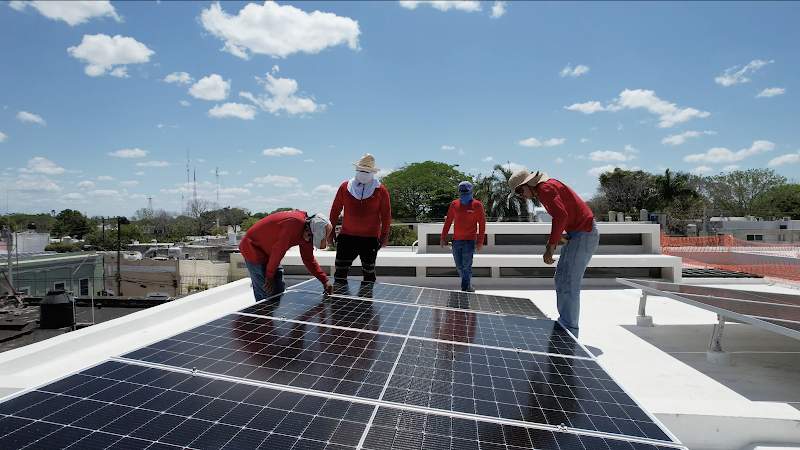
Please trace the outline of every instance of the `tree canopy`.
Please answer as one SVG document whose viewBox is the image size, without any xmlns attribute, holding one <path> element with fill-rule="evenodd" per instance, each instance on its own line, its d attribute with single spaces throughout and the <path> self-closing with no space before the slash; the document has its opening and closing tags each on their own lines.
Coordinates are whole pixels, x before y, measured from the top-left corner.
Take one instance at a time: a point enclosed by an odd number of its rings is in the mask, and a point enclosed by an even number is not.
<svg viewBox="0 0 800 450">
<path fill-rule="evenodd" d="M 390 192 L 392 212 L 394 218 L 415 220 L 440 219 L 446 215 L 449 204 L 457 195 L 457 186 L 462 181 L 472 181 L 471 177 L 457 170 L 455 165 L 432 161 L 408 164 L 384 177 L 382 182 Z"/>
<path fill-rule="evenodd" d="M 760 215 L 770 216 L 775 218 L 790 217 L 794 220 L 800 220 L 800 184 L 787 184 L 776 186 L 761 194 L 753 201 L 753 208 Z"/>
<path fill-rule="evenodd" d="M 786 183 L 786 178 L 777 174 L 772 169 L 750 169 L 746 170 L 738 170 L 706 178 L 705 189 L 708 200 L 712 208 L 719 210 L 730 216 L 741 216 L 752 214 L 755 199 L 771 189 Z"/>
</svg>

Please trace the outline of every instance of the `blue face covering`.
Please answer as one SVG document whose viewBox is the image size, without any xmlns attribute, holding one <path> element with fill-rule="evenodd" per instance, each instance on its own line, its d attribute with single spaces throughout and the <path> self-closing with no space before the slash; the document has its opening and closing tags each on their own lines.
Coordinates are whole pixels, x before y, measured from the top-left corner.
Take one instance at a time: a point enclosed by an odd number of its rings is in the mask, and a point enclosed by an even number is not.
<svg viewBox="0 0 800 450">
<path fill-rule="evenodd" d="M 460 195 L 460 201 L 462 205 L 467 205 L 473 200 L 473 196 L 472 192 L 461 192 Z"/>
</svg>

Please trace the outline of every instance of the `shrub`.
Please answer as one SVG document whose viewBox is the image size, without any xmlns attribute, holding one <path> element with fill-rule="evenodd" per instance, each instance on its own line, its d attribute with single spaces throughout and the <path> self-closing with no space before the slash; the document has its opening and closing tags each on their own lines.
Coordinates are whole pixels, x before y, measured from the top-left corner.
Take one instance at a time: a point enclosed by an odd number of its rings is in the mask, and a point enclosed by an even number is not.
<svg viewBox="0 0 800 450">
<path fill-rule="evenodd" d="M 388 241 L 389 245 L 396 246 L 411 246 L 417 239 L 417 233 L 406 225 L 391 225 Z"/>
</svg>

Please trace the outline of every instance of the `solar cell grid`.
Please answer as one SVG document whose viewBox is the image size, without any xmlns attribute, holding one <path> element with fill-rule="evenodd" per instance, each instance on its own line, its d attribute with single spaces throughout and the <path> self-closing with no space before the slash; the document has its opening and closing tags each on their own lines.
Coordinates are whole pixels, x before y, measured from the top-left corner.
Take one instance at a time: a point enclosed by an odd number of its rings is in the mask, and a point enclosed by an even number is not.
<svg viewBox="0 0 800 450">
<path fill-rule="evenodd" d="M 334 296 L 324 297 L 320 294 L 304 292 L 287 292 L 279 298 L 264 301 L 246 308 L 241 312 L 252 314 L 300 321 L 399 334 L 407 334 L 418 307 L 415 306 L 339 297 Z"/>
<path fill-rule="evenodd" d="M 478 311 L 491 312 L 542 318 L 547 316 L 537 308 L 530 299 L 489 295 L 456 291 L 451 291 L 429 288 L 425 288 L 417 303 L 421 305 L 426 305 L 438 307 L 444 307 Z"/>
<path fill-rule="evenodd" d="M 519 316 L 503 316 L 454 310 L 446 310 L 434 308 L 421 308 L 411 331 L 412 337 L 424 337 L 454 342 L 558 354 L 572 356 L 591 357 L 557 322 L 550 320 L 533 319 Z"/>
<path fill-rule="evenodd" d="M 777 303 L 796 306 L 800 306 L 800 296 L 796 295 L 780 293 L 742 290 L 722 288 L 671 283 L 641 280 L 627 280 L 637 284 L 667 292 L 675 293 L 680 295 L 687 294 L 708 297 L 735 299 L 760 302 Z"/>
<path fill-rule="evenodd" d="M 401 348 L 402 338 L 366 332 L 294 323 L 276 319 L 238 315 L 231 315 L 125 355 L 126 358 L 264 382 L 373 399 L 378 397 Z"/>
<path fill-rule="evenodd" d="M 492 417 L 661 440 L 671 440 L 652 420 L 594 361 L 511 351 L 408 339 L 384 397 L 386 401 L 428 408 Z"/>
<path fill-rule="evenodd" d="M 386 300 L 402 303 L 415 303 L 417 299 L 422 292 L 423 288 L 413 286 L 409 286 L 381 283 L 373 283 L 350 279 L 345 283 L 338 280 L 333 286 L 333 295 L 338 295 L 365 298 L 370 298 Z M 293 287 L 293 289 L 313 292 L 322 293 L 322 286 L 318 283 L 302 283 Z"/>
<path fill-rule="evenodd" d="M 528 449 L 553 450 L 650 450 L 674 448 L 671 447 L 562 432 L 493 423 L 466 418 L 459 418 L 442 415 L 397 409 L 381 406 L 378 410 L 374 421 L 368 431 L 363 448 L 370 450 L 383 450 L 389 448 L 436 450 L 476 450 L 481 449 L 504 450 Z"/>
<path fill-rule="evenodd" d="M 94 448 L 183 448 L 208 449 L 291 448 L 350 449 L 355 448 L 373 411 L 374 406 L 247 385 L 115 362 L 107 362 L 87 371 L 64 379 L 0 404 L 0 448 Z M 100 400 L 108 392 L 125 394 L 114 400 Z"/>
</svg>

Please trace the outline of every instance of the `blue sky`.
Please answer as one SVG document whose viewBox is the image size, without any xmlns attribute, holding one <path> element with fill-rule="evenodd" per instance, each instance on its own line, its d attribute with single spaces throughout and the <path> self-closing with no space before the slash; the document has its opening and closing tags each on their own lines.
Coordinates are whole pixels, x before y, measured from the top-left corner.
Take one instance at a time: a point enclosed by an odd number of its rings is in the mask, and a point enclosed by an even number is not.
<svg viewBox="0 0 800 450">
<path fill-rule="evenodd" d="M 467 173 L 487 173 L 496 162 L 545 170 L 587 197 L 595 191 L 598 171 L 615 166 L 661 171 L 666 168 L 712 174 L 737 168 L 769 167 L 796 181 L 800 174 L 800 140 L 797 136 L 800 8 L 792 3 L 615 3 L 387 2 L 370 3 L 122 2 L 0 3 L 0 82 L 4 88 L 0 97 L 0 180 L 11 211 L 46 211 L 70 207 L 92 214 L 131 214 L 153 196 L 153 207 L 176 212 L 192 190 L 186 183 L 186 152 L 197 175 L 199 196 L 216 202 L 215 167 L 220 169 L 220 203 L 262 211 L 284 206 L 327 211 L 336 185 L 352 175 L 352 162 L 368 151 L 387 172 L 406 163 L 431 159 L 458 164 Z"/>
</svg>

